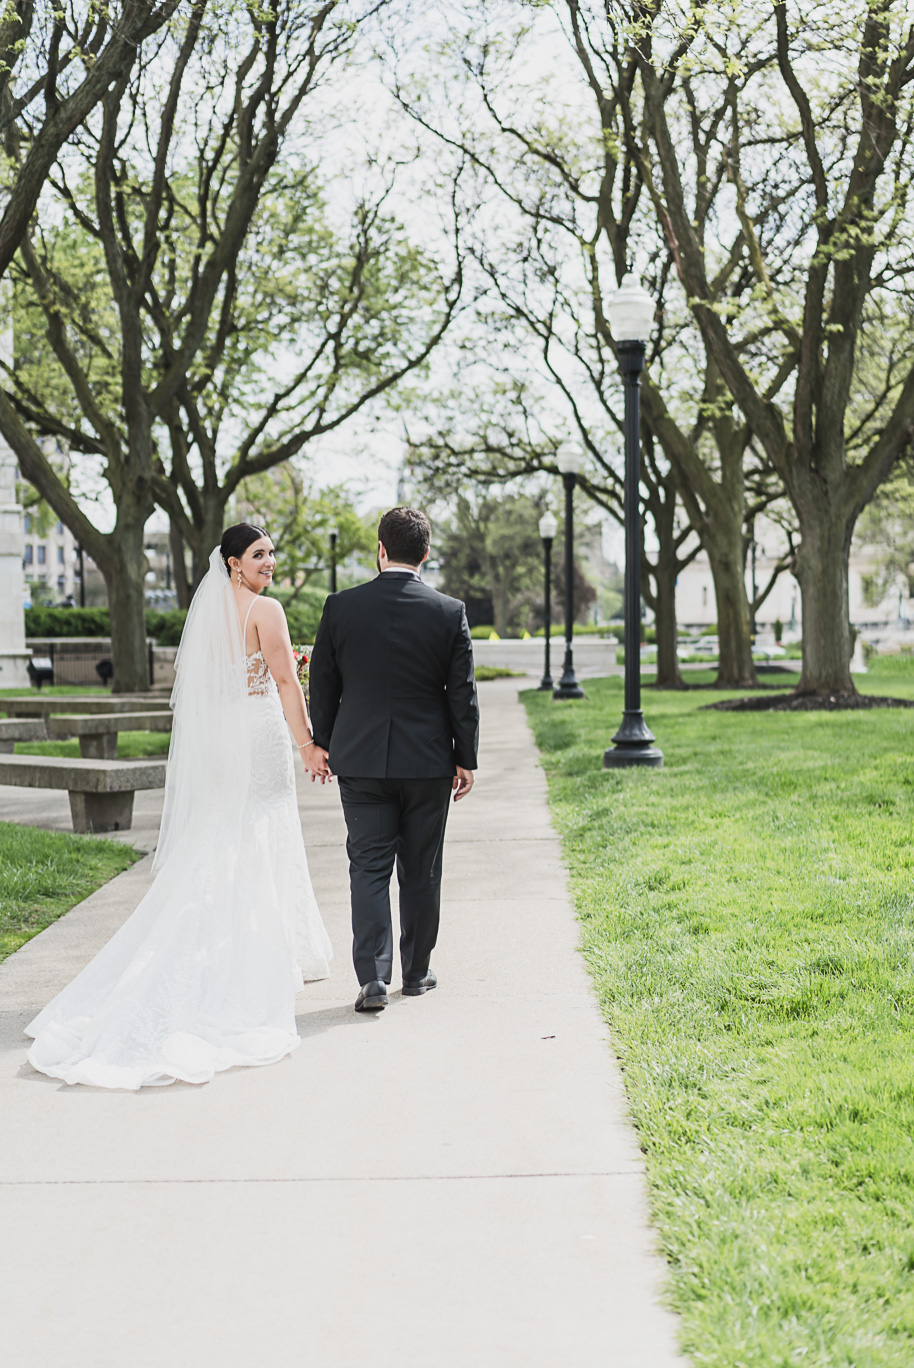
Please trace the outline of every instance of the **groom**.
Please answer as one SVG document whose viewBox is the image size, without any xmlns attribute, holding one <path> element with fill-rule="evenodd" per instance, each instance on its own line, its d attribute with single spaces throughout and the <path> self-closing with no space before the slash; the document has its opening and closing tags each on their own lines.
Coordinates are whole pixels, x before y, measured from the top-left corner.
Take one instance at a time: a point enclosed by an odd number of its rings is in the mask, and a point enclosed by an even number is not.
<svg viewBox="0 0 914 1368">
<path fill-rule="evenodd" d="M 457 801 L 472 789 L 477 759 L 479 717 L 470 633 L 463 604 L 426 586 L 418 572 L 429 553 L 430 525 L 423 512 L 400 506 L 384 514 L 379 524 L 378 578 L 327 598 L 310 663 L 310 702 L 313 737 L 338 781 L 348 831 L 354 964 L 360 986 L 355 1011 L 379 1011 L 387 1005 L 394 956 L 389 887 L 395 859 L 399 884 L 400 948 L 404 996 L 421 995 L 438 983 L 428 964 L 438 934 L 443 843 L 451 793 Z"/>
</svg>

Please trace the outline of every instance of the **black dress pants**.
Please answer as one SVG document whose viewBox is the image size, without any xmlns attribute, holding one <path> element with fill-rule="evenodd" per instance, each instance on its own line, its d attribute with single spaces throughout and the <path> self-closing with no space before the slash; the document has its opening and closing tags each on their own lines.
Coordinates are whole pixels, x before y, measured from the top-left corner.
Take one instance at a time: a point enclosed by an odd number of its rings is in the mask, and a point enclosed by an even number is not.
<svg viewBox="0 0 914 1368">
<path fill-rule="evenodd" d="M 438 935 L 443 844 L 452 786 L 452 778 L 412 779 L 369 779 L 340 777 L 338 781 L 348 833 L 347 850 L 350 866 L 354 966 L 360 986 L 375 980 L 390 984 L 392 972 L 393 940 L 389 888 L 395 860 L 397 868 L 401 930 L 400 953 L 404 980 L 416 980 L 425 976 Z"/>
</svg>

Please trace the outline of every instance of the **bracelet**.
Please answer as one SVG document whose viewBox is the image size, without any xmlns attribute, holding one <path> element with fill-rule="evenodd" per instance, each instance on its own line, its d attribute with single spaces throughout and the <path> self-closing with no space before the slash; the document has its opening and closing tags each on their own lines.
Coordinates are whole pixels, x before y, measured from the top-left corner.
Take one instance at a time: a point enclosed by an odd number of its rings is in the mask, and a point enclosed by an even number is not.
<svg viewBox="0 0 914 1368">
<path fill-rule="evenodd" d="M 303 749 L 315 745 L 314 739 L 306 743 L 298 743 L 298 748 Z"/>
</svg>

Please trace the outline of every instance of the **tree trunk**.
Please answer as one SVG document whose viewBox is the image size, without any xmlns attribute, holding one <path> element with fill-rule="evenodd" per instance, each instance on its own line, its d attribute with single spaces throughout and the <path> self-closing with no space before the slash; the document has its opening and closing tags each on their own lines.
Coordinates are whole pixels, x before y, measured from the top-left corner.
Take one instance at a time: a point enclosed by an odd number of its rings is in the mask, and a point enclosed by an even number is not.
<svg viewBox="0 0 914 1368">
<path fill-rule="evenodd" d="M 803 666 L 797 694 L 841 693 L 855 694 L 856 690 L 849 666 L 853 650 L 849 614 L 849 596 L 848 583 L 849 557 L 854 521 L 830 508 L 827 501 L 821 498 L 797 503 L 801 536 L 795 574 L 800 585 L 802 598 Z"/>
<path fill-rule="evenodd" d="M 714 538 L 708 537 L 705 543 L 714 582 L 719 646 L 719 660 L 716 684 L 721 687 L 758 687 L 758 678 L 752 657 L 751 636 L 751 610 L 746 589 L 742 540 L 743 536 L 742 519 L 728 529 L 715 529 L 719 534 Z"/>
<path fill-rule="evenodd" d="M 644 553 L 642 540 L 641 576 L 643 597 L 655 614 L 657 645 L 657 663 L 656 686 L 666 688 L 684 688 L 677 652 L 676 583 L 681 566 L 676 521 L 676 485 L 673 473 L 669 472 L 661 479 L 651 467 L 642 463 L 642 483 L 647 492 L 646 507 L 654 525 L 658 548 L 655 563 L 651 563 Z M 631 644 L 626 639 L 625 650 L 636 649 L 640 654 L 640 641 Z M 652 435 L 648 432 L 646 446 L 648 450 Z"/>
<path fill-rule="evenodd" d="M 169 531 L 170 546 L 176 595 L 178 607 L 182 609 L 189 608 L 192 595 L 191 585 L 187 573 L 184 541 L 177 523 L 170 518 Z"/>
<path fill-rule="evenodd" d="M 508 633 L 508 600 L 507 585 L 497 583 L 494 578 L 491 585 L 492 589 L 494 628 L 498 636 L 504 638 Z"/>
<path fill-rule="evenodd" d="M 116 556 L 105 570 L 110 616 L 114 672 L 113 689 L 124 693 L 143 692 L 149 688 L 148 657 L 145 624 L 145 569 L 144 536 L 145 516 L 139 513 L 128 524 L 119 516 L 119 532 Z"/>
<path fill-rule="evenodd" d="M 675 606 L 675 591 L 677 572 L 675 548 L 671 555 L 664 555 L 662 545 L 653 572 L 656 589 L 654 605 L 657 645 L 657 664 L 656 683 L 659 688 L 685 688 L 680 670 L 677 649 L 677 624 Z M 633 649 L 640 651 L 640 643 L 634 643 Z M 630 647 L 626 641 L 626 651 Z"/>
<path fill-rule="evenodd" d="M 225 504 L 217 492 L 203 490 L 201 500 L 202 521 L 196 525 L 194 538 L 190 545 L 192 565 L 190 589 L 190 597 L 195 592 L 203 575 L 208 571 L 210 554 L 220 543 L 224 527 L 227 523 Z"/>
</svg>

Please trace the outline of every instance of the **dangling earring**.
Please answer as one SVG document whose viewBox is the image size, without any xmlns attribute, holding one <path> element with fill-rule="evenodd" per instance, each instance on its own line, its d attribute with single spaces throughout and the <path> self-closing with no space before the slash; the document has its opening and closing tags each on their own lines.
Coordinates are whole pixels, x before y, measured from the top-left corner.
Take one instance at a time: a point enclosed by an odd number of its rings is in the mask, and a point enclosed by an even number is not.
<svg viewBox="0 0 914 1368">
<path fill-rule="evenodd" d="M 239 588 L 242 587 L 242 576 L 240 568 L 237 573 L 237 583 Z"/>
</svg>

